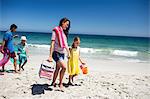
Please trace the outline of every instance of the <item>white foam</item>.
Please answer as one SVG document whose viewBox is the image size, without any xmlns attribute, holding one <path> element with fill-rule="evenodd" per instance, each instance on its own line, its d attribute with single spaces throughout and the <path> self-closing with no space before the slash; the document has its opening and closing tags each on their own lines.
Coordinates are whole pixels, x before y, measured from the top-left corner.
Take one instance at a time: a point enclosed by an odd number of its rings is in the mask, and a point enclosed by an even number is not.
<svg viewBox="0 0 150 99">
<path fill-rule="evenodd" d="M 97 51 L 92 48 L 80 48 L 80 52 L 83 53 L 95 53 Z"/>
<path fill-rule="evenodd" d="M 27 45 L 31 47 L 42 48 L 50 48 L 50 45 L 40 44 L 29 44 Z"/>
<path fill-rule="evenodd" d="M 136 51 L 132 51 L 120 50 L 114 50 L 112 53 L 112 55 L 125 56 L 129 57 L 127 56 L 131 57 L 134 57 L 138 55 L 138 52 Z"/>
<path fill-rule="evenodd" d="M 130 57 L 136 57 L 138 55 L 138 51 L 134 51 L 124 50 L 119 50 L 108 48 L 103 48 L 99 49 L 93 48 L 81 48 L 80 46 L 80 52 L 83 53 L 90 54 L 94 54 L 109 55 L 121 56 Z M 49 49 L 50 47 L 50 45 L 40 44 L 27 44 L 31 47 L 42 48 Z"/>
</svg>

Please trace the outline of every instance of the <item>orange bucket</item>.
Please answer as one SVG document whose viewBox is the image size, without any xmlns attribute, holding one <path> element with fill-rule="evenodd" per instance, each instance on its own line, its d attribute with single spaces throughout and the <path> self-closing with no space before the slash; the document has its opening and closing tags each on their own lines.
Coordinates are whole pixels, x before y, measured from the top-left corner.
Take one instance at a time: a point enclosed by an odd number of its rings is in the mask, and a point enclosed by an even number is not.
<svg viewBox="0 0 150 99">
<path fill-rule="evenodd" d="M 80 67 L 82 71 L 83 74 L 87 74 L 88 72 L 88 67 L 86 66 L 81 65 Z"/>
</svg>

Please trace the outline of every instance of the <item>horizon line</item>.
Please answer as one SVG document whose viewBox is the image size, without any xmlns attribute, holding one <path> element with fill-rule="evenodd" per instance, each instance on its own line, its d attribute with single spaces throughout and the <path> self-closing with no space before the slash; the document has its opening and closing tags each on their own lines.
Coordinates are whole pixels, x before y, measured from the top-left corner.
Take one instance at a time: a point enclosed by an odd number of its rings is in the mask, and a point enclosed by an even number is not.
<svg viewBox="0 0 150 99">
<path fill-rule="evenodd" d="M 85 33 L 69 33 L 72 35 L 78 34 L 79 35 L 92 35 L 105 36 L 109 36 L 122 37 L 133 37 L 146 38 L 150 38 L 150 34 L 149 36 L 134 36 L 120 35 L 109 35 L 105 34 L 107 35 L 103 34 L 101 34 L 91 33 L 93 34 L 89 33 L 91 34 Z M 50 32 L 46 32 L 42 31 L 44 32 L 34 31 L 18 31 L 20 30 L 16 31 L 17 32 L 21 32 L 25 33 L 25 32 L 38 33 L 49 34 L 47 33 L 53 34 Z M 8 30 L 0 30 L 0 32 L 6 32 Z"/>
</svg>

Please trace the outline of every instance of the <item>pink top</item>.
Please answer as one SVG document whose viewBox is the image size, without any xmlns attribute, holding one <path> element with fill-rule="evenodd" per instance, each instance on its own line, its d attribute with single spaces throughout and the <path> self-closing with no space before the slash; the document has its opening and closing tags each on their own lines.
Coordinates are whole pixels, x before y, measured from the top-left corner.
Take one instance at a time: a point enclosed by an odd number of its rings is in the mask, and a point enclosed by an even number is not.
<svg viewBox="0 0 150 99">
<path fill-rule="evenodd" d="M 54 46 L 54 51 L 56 51 L 60 53 L 65 53 L 64 50 L 65 52 L 65 47 L 61 47 L 59 44 L 58 38 L 55 31 L 52 31 L 52 36 L 51 40 L 55 41 Z M 62 32 L 63 40 L 67 48 L 68 48 L 67 38 L 65 34 L 63 33 L 65 32 Z"/>
</svg>

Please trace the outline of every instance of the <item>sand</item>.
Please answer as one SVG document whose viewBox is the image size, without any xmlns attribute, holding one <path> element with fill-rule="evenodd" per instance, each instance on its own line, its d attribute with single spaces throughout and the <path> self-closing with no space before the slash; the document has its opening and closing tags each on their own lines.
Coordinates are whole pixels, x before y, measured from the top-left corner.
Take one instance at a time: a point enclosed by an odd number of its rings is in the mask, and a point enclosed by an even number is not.
<svg viewBox="0 0 150 99">
<path fill-rule="evenodd" d="M 106 60 L 98 60 L 98 61 L 90 59 L 85 59 L 89 67 L 89 73 L 86 75 L 81 74 L 77 76 L 75 80 L 76 86 L 65 86 L 64 88 L 65 92 L 58 91 L 58 85 L 56 88 L 49 86 L 51 82 L 50 80 L 39 78 L 38 73 L 42 60 L 47 58 L 48 57 L 44 55 L 40 55 L 36 55 L 30 56 L 28 63 L 25 67 L 25 71 L 21 71 L 21 73 L 19 74 L 15 74 L 9 71 L 13 69 L 13 66 L 11 62 L 8 63 L 6 67 L 7 72 L 4 72 L 4 75 L 0 75 L 0 99 L 149 99 L 150 95 L 150 73 L 149 75 L 150 70 L 149 63 L 139 63 L 122 61 Z M 68 75 L 66 72 L 64 79 L 64 83 L 65 85 L 68 81 Z"/>
</svg>

